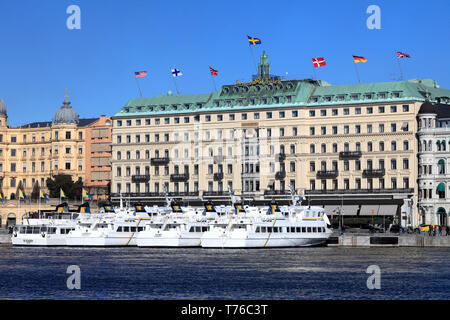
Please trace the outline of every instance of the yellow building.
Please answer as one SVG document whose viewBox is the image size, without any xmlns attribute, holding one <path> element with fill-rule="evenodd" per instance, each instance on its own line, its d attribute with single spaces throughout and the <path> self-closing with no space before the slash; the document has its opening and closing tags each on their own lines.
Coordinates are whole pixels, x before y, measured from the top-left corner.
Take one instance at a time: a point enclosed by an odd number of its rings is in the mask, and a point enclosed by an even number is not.
<svg viewBox="0 0 450 320">
<path fill-rule="evenodd" d="M 0 98 L 0 181 L 3 198 L 9 202 L 17 198 L 19 187 L 29 197 L 34 188 L 40 188 L 46 193 L 46 179 L 62 173 L 71 175 L 74 181 L 80 179 L 85 180 L 85 127 L 97 119 L 81 119 L 72 108 L 66 96 L 62 106 L 56 112 L 51 122 L 37 122 L 23 125 L 13 129 L 7 125 L 7 115 L 5 103 Z M 6 216 L 11 214 L 2 211 L 3 224 L 6 220 Z"/>
<path fill-rule="evenodd" d="M 418 80 L 346 85 L 331 85 L 323 81 L 310 80 L 283 80 L 270 74 L 267 55 L 263 53 L 257 77 L 250 82 L 225 85 L 216 93 L 178 96 L 171 95 L 131 99 L 113 118 L 112 149 L 112 193 L 115 200 L 121 192 L 132 199 L 148 202 L 160 200 L 164 185 L 171 194 L 191 198 L 213 198 L 217 200 L 226 198 L 228 186 L 245 199 L 264 202 L 275 197 L 283 199 L 290 185 L 307 198 L 310 203 L 324 206 L 327 213 L 331 215 L 344 204 L 344 215 L 370 219 L 377 215 L 379 220 L 389 216 L 404 220 L 407 225 L 418 225 L 419 219 L 413 198 L 417 193 L 417 114 L 423 101 L 441 96 L 450 96 L 450 90 L 441 89 L 430 80 Z"/>
</svg>

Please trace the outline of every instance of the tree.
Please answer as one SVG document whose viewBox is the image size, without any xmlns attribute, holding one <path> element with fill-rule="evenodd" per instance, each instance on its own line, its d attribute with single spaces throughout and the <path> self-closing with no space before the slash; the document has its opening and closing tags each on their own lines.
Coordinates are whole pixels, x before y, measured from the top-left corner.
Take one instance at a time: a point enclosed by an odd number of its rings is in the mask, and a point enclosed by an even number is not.
<svg viewBox="0 0 450 320">
<path fill-rule="evenodd" d="M 72 199 L 80 199 L 82 191 L 83 183 L 80 177 L 77 182 L 73 182 L 71 175 L 63 174 L 59 174 L 54 177 L 54 179 L 48 178 L 46 181 L 47 189 L 48 187 L 50 197 L 55 198 L 60 198 L 60 189 L 64 189 L 63 190 L 67 198 Z"/>
</svg>

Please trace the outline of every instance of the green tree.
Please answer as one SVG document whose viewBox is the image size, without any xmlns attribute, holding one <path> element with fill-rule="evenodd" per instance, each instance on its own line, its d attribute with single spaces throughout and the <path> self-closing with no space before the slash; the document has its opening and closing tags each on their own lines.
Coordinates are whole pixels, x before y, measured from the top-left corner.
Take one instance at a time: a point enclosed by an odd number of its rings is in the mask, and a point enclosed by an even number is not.
<svg viewBox="0 0 450 320">
<path fill-rule="evenodd" d="M 47 189 L 48 187 L 50 197 L 55 198 L 60 198 L 60 189 L 64 189 L 63 190 L 67 198 L 72 199 L 80 199 L 82 191 L 83 183 L 80 177 L 78 181 L 74 182 L 71 175 L 63 174 L 59 174 L 53 178 L 55 179 L 49 178 L 46 180 Z"/>
</svg>

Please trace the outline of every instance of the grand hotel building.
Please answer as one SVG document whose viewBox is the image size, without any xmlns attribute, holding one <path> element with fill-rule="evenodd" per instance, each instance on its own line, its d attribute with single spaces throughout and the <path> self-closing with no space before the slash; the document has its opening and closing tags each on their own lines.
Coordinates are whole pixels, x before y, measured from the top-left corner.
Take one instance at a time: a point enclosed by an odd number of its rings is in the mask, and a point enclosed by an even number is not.
<svg viewBox="0 0 450 320">
<path fill-rule="evenodd" d="M 413 225 L 422 222 L 414 197 L 417 193 L 417 114 L 424 101 L 450 96 L 450 91 L 439 87 L 431 79 L 347 85 L 334 85 L 318 80 L 283 80 L 271 74 L 266 53 L 261 56 L 257 74 L 251 82 L 224 85 L 217 93 L 175 96 L 170 93 L 150 98 L 132 98 L 113 118 L 111 192 L 115 201 L 121 193 L 131 199 L 147 202 L 160 201 L 165 188 L 173 195 L 179 195 L 189 199 L 226 198 L 228 187 L 244 198 L 259 201 L 275 198 L 283 199 L 290 185 L 307 198 L 308 203 L 324 205 L 327 212 L 332 214 L 340 205 L 344 204 L 344 215 L 356 217 L 396 216 Z"/>
</svg>

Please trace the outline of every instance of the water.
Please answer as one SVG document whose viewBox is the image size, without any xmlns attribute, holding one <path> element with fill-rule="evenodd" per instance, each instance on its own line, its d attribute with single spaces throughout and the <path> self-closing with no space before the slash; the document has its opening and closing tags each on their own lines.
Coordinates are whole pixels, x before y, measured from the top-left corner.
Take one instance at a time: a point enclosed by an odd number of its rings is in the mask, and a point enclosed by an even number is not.
<svg viewBox="0 0 450 320">
<path fill-rule="evenodd" d="M 230 250 L 193 248 L 189 249 L 111 248 L 25 248 L 0 245 L 0 299 L 255 299 L 259 300 L 270 299 L 450 299 L 450 248 L 349 248 L 327 247 L 311 248 Z M 66 284 L 68 276 L 66 272 L 69 265 L 78 265 L 81 270 L 81 290 L 68 290 Z M 366 272 L 368 265 L 378 265 L 381 270 L 381 290 L 369 290 L 366 284 L 369 276 Z"/>
</svg>

